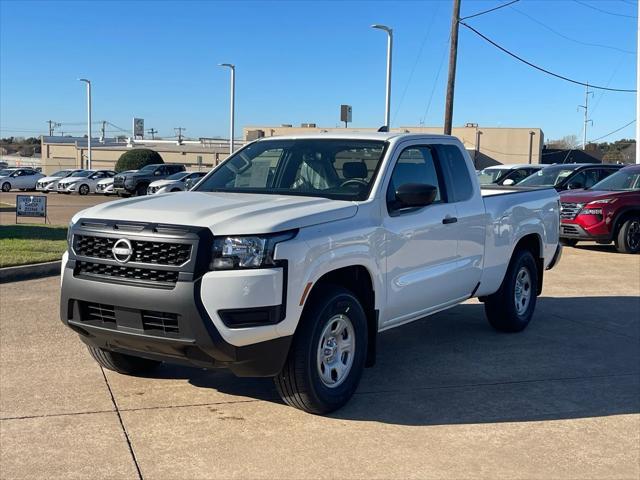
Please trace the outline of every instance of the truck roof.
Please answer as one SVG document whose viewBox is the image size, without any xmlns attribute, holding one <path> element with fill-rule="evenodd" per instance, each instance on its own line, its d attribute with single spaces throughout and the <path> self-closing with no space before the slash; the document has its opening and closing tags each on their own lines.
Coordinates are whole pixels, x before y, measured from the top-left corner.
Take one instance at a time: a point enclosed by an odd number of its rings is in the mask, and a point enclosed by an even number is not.
<svg viewBox="0 0 640 480">
<path fill-rule="evenodd" d="M 394 138 L 429 138 L 436 139 L 455 138 L 448 135 L 425 133 L 410 133 L 388 132 L 356 132 L 346 133 L 325 132 L 323 133 L 316 133 L 289 135 L 270 137 L 262 137 L 257 141 L 284 140 L 307 139 L 340 139 L 363 140 L 370 140 L 387 141 Z"/>
</svg>

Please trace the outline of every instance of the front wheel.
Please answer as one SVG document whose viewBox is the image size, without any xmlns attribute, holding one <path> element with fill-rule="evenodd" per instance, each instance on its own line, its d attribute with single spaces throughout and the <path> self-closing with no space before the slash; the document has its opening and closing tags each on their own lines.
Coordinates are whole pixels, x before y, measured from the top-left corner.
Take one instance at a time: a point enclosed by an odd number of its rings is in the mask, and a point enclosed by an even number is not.
<svg viewBox="0 0 640 480">
<path fill-rule="evenodd" d="M 533 315 L 537 299 L 538 272 L 535 260 L 530 250 L 519 250 L 514 253 L 500 288 L 497 292 L 487 297 L 485 304 L 485 313 L 489 322 L 496 330 L 504 332 L 520 332 L 527 327 Z"/>
<path fill-rule="evenodd" d="M 79 188 L 78 192 L 79 192 L 80 195 L 84 196 L 89 194 L 90 190 L 89 186 L 85 184 L 82 184 Z"/>
<path fill-rule="evenodd" d="M 299 328 L 295 335 L 288 357 L 282 370 L 275 378 L 275 384 L 279 394 L 286 404 L 310 413 L 325 414 L 336 410 L 346 404 L 357 388 L 364 368 L 367 349 L 367 323 L 364 311 L 357 297 L 346 289 L 335 286 L 322 288 L 313 295 L 304 311 Z"/>
<path fill-rule="evenodd" d="M 4 182 L 2 185 L 1 190 L 4 192 L 9 192 L 11 189 L 11 184 L 8 182 Z"/>
<path fill-rule="evenodd" d="M 624 221 L 618 232 L 615 243 L 616 249 L 621 253 L 627 253 L 634 254 L 640 252 L 640 217 L 631 217 Z"/>
<path fill-rule="evenodd" d="M 147 359 L 110 351 L 87 345 L 87 347 L 91 355 L 102 367 L 122 374 L 133 375 L 137 375 L 150 372 L 159 366 L 161 362 L 154 360 Z"/>
<path fill-rule="evenodd" d="M 143 196 L 147 195 L 147 186 L 142 184 L 136 187 L 136 196 Z"/>
</svg>

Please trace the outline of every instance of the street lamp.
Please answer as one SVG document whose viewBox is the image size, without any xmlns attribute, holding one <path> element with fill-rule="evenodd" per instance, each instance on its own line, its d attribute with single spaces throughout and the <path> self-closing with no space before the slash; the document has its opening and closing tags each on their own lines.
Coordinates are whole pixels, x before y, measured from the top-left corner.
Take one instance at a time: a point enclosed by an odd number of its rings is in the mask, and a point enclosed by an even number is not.
<svg viewBox="0 0 640 480">
<path fill-rule="evenodd" d="M 389 130 L 390 126 L 390 110 L 391 88 L 392 53 L 393 35 L 393 30 L 387 26 L 379 24 L 373 24 L 371 28 L 382 30 L 386 32 L 388 37 L 387 48 L 387 61 L 386 84 L 386 93 L 385 116 L 385 125 Z"/>
<path fill-rule="evenodd" d="M 217 65 L 223 67 L 228 67 L 230 70 L 230 81 L 231 85 L 230 102 L 230 136 L 229 145 L 230 149 L 229 154 L 233 154 L 234 148 L 234 113 L 235 104 L 234 106 L 235 90 L 235 65 L 227 63 Z"/>
<path fill-rule="evenodd" d="M 92 132 L 91 134 L 92 113 L 91 90 L 91 83 L 89 79 L 80 78 L 77 80 L 86 83 L 87 89 L 87 116 L 88 146 L 88 155 L 87 168 L 91 170 L 92 164 L 91 141 Z"/>
</svg>

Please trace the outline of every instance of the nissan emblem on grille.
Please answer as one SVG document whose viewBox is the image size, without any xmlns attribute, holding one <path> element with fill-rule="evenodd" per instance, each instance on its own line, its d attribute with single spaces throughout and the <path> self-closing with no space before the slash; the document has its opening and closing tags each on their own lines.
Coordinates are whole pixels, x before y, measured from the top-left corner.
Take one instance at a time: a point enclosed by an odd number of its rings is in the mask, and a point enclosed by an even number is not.
<svg viewBox="0 0 640 480">
<path fill-rule="evenodd" d="M 131 242 L 127 239 L 119 239 L 114 245 L 112 249 L 113 258 L 120 263 L 124 263 L 128 262 L 133 254 L 133 250 Z"/>
</svg>

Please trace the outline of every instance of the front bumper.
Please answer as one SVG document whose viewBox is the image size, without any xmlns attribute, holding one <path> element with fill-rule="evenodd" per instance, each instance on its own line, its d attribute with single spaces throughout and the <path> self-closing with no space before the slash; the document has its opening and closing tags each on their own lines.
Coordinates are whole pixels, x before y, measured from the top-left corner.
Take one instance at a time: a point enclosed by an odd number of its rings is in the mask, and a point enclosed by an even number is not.
<svg viewBox="0 0 640 480">
<path fill-rule="evenodd" d="M 561 238 L 590 241 L 606 241 L 610 240 L 610 236 L 607 234 L 592 234 L 580 225 L 576 223 L 562 222 L 560 226 L 560 238 Z"/>
<path fill-rule="evenodd" d="M 199 273 L 197 265 L 192 274 L 181 272 L 173 288 L 158 288 L 150 285 L 126 283 L 113 278 L 107 279 L 78 274 L 78 264 L 86 259 L 71 250 L 63 268 L 60 311 L 62 322 L 77 332 L 85 343 L 108 350 L 175 363 L 211 368 L 228 368 L 238 376 L 274 376 L 281 370 L 289 350 L 292 336 L 278 336 L 276 324 L 284 318 L 286 267 L 252 271 L 234 271 Z M 235 325 L 228 323 L 259 318 L 265 323 L 253 327 L 247 323 Z M 209 249 L 205 238 L 200 238 L 202 244 L 193 246 L 201 254 Z"/>
</svg>

